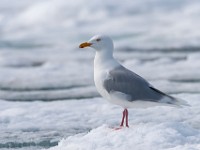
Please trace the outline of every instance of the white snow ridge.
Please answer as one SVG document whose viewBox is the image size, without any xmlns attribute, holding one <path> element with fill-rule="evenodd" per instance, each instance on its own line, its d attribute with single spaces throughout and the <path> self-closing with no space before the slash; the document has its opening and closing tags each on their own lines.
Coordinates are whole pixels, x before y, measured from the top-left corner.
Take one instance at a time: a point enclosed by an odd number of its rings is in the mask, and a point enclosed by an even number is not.
<svg viewBox="0 0 200 150">
<path fill-rule="evenodd" d="M 179 150 L 190 150 L 188 149 L 198 150 L 200 147 L 200 134 L 196 130 L 192 130 L 188 127 L 178 123 L 169 123 L 167 124 L 160 124 L 152 126 L 148 124 L 142 124 L 136 125 L 132 127 L 119 130 L 114 130 L 109 128 L 105 125 L 91 131 L 87 134 L 80 134 L 73 136 L 61 141 L 58 146 L 50 149 L 51 150 L 109 150 L 113 149 L 118 150 L 127 150 L 131 149 L 142 150 L 158 150 L 162 149 Z"/>
<path fill-rule="evenodd" d="M 72 136 L 69 137 L 60 141 L 58 145 L 49 149 L 50 150 L 112 150 L 132 150 L 130 149 L 139 150 L 200 150 L 200 126 L 199 122 L 200 118 L 200 111 L 197 106 L 200 104 L 199 95 L 187 96 L 189 95 L 181 95 L 181 97 L 187 97 L 187 99 L 192 99 L 192 106 L 190 107 L 179 108 L 161 107 L 157 107 L 145 109 L 130 110 L 130 128 L 124 128 L 119 130 L 115 130 L 107 125 L 103 125 L 86 133 L 83 133 Z M 111 111 L 118 111 L 113 107 Z M 116 119 L 114 118 L 107 118 L 110 119 Z"/>
</svg>

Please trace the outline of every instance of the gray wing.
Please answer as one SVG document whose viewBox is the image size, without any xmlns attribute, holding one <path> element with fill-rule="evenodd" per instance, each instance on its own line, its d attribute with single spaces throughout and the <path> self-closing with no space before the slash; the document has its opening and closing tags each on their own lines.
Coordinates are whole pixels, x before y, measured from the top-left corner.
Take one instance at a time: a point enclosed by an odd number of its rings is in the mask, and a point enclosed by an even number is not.
<svg viewBox="0 0 200 150">
<path fill-rule="evenodd" d="M 104 83 L 104 87 L 108 93 L 116 92 L 120 92 L 124 94 L 126 94 L 130 97 L 129 101 L 141 100 L 146 101 L 150 101 L 157 102 L 161 100 L 162 98 L 167 97 L 168 99 L 169 100 L 165 103 L 173 103 L 173 101 L 176 101 L 173 97 L 169 96 L 166 94 L 158 90 L 151 86 L 148 82 L 138 75 L 122 66 L 120 66 L 110 71 L 107 79 L 105 79 Z"/>
</svg>

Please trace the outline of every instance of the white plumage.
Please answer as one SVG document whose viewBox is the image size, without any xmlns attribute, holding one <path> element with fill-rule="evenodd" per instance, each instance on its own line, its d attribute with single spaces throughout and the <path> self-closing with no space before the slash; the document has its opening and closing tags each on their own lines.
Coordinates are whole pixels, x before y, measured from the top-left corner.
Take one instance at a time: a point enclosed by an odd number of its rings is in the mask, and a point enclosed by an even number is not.
<svg viewBox="0 0 200 150">
<path fill-rule="evenodd" d="M 162 92 L 155 88 L 151 85 L 144 79 L 138 75 L 122 66 L 113 56 L 113 50 L 114 48 L 112 40 L 108 36 L 98 35 L 92 38 L 87 42 L 81 44 L 79 48 L 90 47 L 95 48 L 96 52 L 94 63 L 94 79 L 97 90 L 102 96 L 110 102 L 122 106 L 124 109 L 123 114 L 122 121 L 120 126 L 123 126 L 124 120 L 126 117 L 126 125 L 128 128 L 128 112 L 127 108 L 133 107 L 135 108 L 142 107 L 142 108 L 159 105 L 167 105 L 174 106 L 187 105 L 187 103 L 181 100 L 179 100 Z"/>
</svg>

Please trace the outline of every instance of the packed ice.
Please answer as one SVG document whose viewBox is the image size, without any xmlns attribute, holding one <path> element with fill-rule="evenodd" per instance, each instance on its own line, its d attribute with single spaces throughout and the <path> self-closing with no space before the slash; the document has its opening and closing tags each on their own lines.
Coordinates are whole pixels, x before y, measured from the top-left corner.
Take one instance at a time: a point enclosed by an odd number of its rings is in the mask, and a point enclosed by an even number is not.
<svg viewBox="0 0 200 150">
<path fill-rule="evenodd" d="M 200 115 L 200 32 L 199 27 L 200 0 L 138 0 L 112 1 L 66 0 L 22 0 L 18 1 L 10 0 L 0 0 L 0 7 L 0 133 L 0 149 L 30 149 L 70 150 L 135 149 L 158 149 L 179 150 L 200 149 Z M 93 67 L 94 49 L 77 49 L 80 43 L 99 33 L 111 36 L 115 45 L 115 56 L 123 65 L 146 79 L 157 88 L 176 97 L 186 100 L 191 106 L 182 108 L 160 107 L 154 107 L 146 109 L 130 109 L 129 115 L 130 127 L 116 131 L 112 129 L 119 126 L 123 108 L 110 104 L 99 96 L 95 88 L 93 78 Z"/>
</svg>

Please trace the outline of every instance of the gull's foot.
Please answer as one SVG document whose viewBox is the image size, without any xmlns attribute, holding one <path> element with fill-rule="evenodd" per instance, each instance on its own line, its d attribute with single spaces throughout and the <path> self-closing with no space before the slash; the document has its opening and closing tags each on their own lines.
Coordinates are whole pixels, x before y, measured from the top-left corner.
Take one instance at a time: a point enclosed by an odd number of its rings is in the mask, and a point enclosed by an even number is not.
<svg viewBox="0 0 200 150">
<path fill-rule="evenodd" d="M 114 127 L 111 129 L 116 130 L 120 130 L 124 128 L 129 128 L 129 126 L 124 127 L 126 126 L 120 126 L 118 127 Z"/>
<path fill-rule="evenodd" d="M 115 130 L 119 130 L 125 127 L 123 126 L 118 127 L 112 128 Z"/>
</svg>

